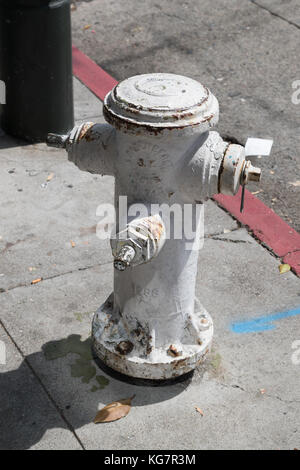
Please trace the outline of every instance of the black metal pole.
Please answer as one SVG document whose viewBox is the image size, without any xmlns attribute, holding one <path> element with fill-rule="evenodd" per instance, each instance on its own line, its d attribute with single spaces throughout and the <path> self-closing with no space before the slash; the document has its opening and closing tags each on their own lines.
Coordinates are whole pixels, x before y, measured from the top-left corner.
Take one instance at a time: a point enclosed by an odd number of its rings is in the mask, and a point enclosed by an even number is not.
<svg viewBox="0 0 300 470">
<path fill-rule="evenodd" d="M 33 142 L 45 141 L 48 133 L 66 134 L 74 125 L 72 73 L 71 26 L 70 0 L 0 0 L 0 80 L 4 80 L 6 87 L 6 104 L 0 105 L 1 109 L 0 126 L 9 134 L 20 137 Z"/>
</svg>

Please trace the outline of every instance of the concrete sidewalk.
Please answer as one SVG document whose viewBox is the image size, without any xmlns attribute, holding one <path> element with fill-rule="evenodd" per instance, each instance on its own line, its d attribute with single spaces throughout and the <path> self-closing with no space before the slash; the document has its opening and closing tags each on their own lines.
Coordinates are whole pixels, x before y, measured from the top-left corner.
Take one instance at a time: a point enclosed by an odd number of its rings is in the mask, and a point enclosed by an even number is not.
<svg viewBox="0 0 300 470">
<path fill-rule="evenodd" d="M 89 338 L 92 314 L 112 291 L 112 260 L 108 242 L 99 240 L 95 235 L 96 209 L 99 204 L 113 201 L 113 178 L 97 176 L 81 172 L 67 160 L 65 152 L 47 148 L 44 144 L 26 145 L 2 135 L 0 142 L 0 186 L 1 208 L 0 251 L 0 339 L 6 346 L 6 365 L 0 365 L 0 449 L 288 449 L 299 448 L 300 436 L 300 367 L 292 358 L 294 341 L 300 340 L 300 281 L 293 273 L 279 274 L 278 267 L 279 261 L 260 245 L 226 213 L 210 200 L 206 205 L 205 217 L 206 239 L 199 258 L 197 295 L 214 318 L 215 332 L 213 349 L 204 369 L 198 370 L 191 382 L 157 388 L 133 386 L 109 377 L 96 367 L 91 358 Z M 131 396 L 136 393 L 129 416 L 119 421 L 104 425 L 96 425 L 92 422 L 98 408 L 114 400 Z M 102 121 L 101 104 L 82 84 L 75 80 L 76 116 L 78 120 Z M 195 405 L 203 409 L 204 417 L 195 411 Z M 261 322 L 236 324 L 261 318 Z M 32 286 L 31 281 L 40 278 L 44 280 Z"/>
</svg>

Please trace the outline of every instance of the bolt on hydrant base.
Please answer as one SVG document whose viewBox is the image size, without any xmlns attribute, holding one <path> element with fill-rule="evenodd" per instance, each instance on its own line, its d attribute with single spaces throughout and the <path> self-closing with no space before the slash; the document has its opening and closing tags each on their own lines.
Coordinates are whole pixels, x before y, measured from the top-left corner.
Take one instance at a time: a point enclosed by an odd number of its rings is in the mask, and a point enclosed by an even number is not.
<svg viewBox="0 0 300 470">
<path fill-rule="evenodd" d="M 49 135 L 48 145 L 67 148 L 68 158 L 82 170 L 115 176 L 116 227 L 111 236 L 111 247 L 114 260 L 114 284 L 113 293 L 94 315 L 92 330 L 94 351 L 107 366 L 128 376 L 154 380 L 172 379 L 183 375 L 194 369 L 209 350 L 213 334 L 213 326 L 211 318 L 195 297 L 195 288 L 201 229 L 203 221 L 199 215 L 204 202 L 217 193 L 235 195 L 240 187 L 250 180 L 260 180 L 260 171 L 245 160 L 245 151 L 242 146 L 223 141 L 219 134 L 211 129 L 218 121 L 219 112 L 218 101 L 210 91 L 195 80 L 178 75 L 157 73 L 132 77 L 118 84 L 105 98 L 103 110 L 107 124 L 84 123 L 75 127 L 67 136 Z M 125 219 L 120 210 L 124 196 L 126 200 Z"/>
<path fill-rule="evenodd" d="M 156 348 L 150 330 L 144 330 L 142 326 L 139 326 L 129 334 L 120 316 L 117 321 L 113 311 L 113 294 L 111 294 L 105 303 L 98 310 L 93 317 L 92 330 L 93 348 L 100 359 L 109 367 L 125 375 L 137 378 L 159 380 L 172 379 L 180 375 L 186 374 L 202 363 L 205 356 L 210 350 L 213 334 L 213 323 L 210 316 L 196 299 L 195 303 L 195 311 L 187 323 L 185 337 L 180 344 L 172 344 L 164 347 Z"/>
</svg>

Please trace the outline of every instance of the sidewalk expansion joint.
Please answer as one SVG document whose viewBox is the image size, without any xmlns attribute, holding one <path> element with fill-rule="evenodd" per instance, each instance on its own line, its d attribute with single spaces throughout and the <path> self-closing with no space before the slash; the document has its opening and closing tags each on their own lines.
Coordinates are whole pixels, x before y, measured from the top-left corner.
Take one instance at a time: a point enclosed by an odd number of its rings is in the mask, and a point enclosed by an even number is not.
<svg viewBox="0 0 300 470">
<path fill-rule="evenodd" d="M 74 429 L 65 416 L 61 408 L 57 404 L 55 400 L 52 396 L 35 370 L 15 340 L 9 332 L 2 320 L 0 318 L 0 325 L 15 347 L 21 356 L 31 372 L 38 382 L 57 411 L 66 425 L 69 430 L 74 436 L 77 441 L 83 450 L 86 450 L 82 442 Z"/>
<path fill-rule="evenodd" d="M 251 3 L 262 9 L 266 11 L 273 16 L 280 19 L 284 21 L 292 26 L 297 27 L 295 28 L 300 29 L 300 26 L 292 21 L 284 17 L 279 14 L 274 12 L 266 7 L 262 5 L 255 0 L 249 0 Z"/>
<path fill-rule="evenodd" d="M 72 270 L 66 272 L 60 273 L 47 277 L 43 277 L 40 282 L 44 282 L 48 280 L 50 280 L 63 276 L 81 271 L 85 271 L 86 270 L 111 264 L 111 260 L 110 262 L 100 263 L 84 267 L 82 267 Z M 30 284 L 25 283 L 21 283 L 14 286 L 10 287 L 6 289 L 0 288 L 0 295 L 8 292 L 15 289 L 23 287 L 30 287 L 32 286 L 31 282 Z"/>
</svg>

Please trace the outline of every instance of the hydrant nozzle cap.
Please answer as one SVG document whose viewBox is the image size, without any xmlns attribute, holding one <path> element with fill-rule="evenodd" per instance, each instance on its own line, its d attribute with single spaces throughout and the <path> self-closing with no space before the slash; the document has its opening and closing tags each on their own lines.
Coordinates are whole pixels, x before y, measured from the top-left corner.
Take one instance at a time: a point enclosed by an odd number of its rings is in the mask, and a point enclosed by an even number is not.
<svg viewBox="0 0 300 470">
<path fill-rule="evenodd" d="M 217 100 L 209 90 L 198 82 L 190 78 L 173 74 L 156 73 L 135 76 L 120 82 L 104 99 L 104 115 L 107 121 L 118 129 L 125 132 L 142 133 L 156 133 L 176 130 L 201 133 L 214 126 L 218 121 L 219 108 Z"/>
</svg>

